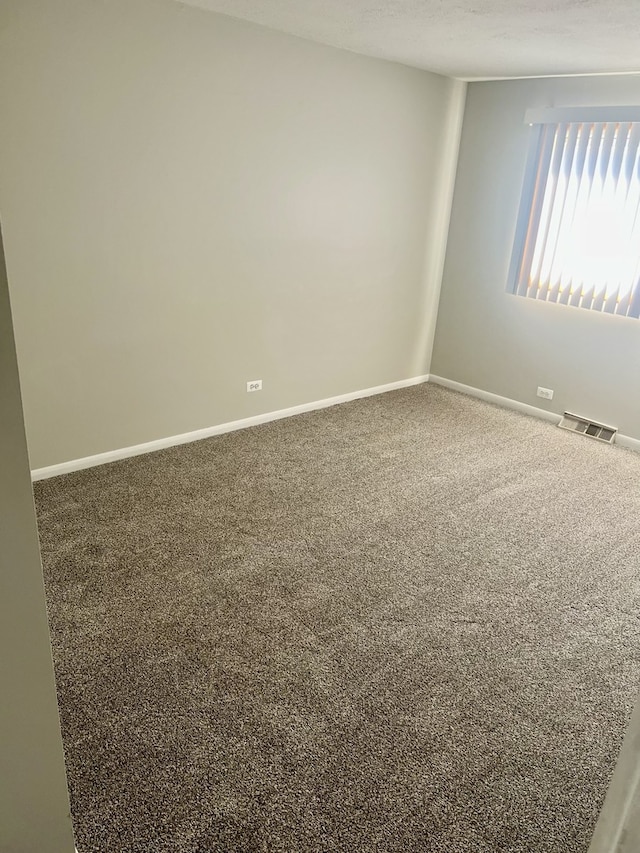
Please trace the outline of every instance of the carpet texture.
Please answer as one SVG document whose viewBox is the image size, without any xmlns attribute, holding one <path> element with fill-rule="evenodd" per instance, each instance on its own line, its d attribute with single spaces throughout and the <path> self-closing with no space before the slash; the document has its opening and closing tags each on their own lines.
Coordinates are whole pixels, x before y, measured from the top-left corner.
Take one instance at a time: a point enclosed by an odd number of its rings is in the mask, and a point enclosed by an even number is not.
<svg viewBox="0 0 640 853">
<path fill-rule="evenodd" d="M 429 384 L 391 393 L 38 483 L 35 487 L 72 808 L 79 853 L 309 853 L 507 853 L 586 853 L 640 682 L 640 490 L 640 457 Z"/>
</svg>

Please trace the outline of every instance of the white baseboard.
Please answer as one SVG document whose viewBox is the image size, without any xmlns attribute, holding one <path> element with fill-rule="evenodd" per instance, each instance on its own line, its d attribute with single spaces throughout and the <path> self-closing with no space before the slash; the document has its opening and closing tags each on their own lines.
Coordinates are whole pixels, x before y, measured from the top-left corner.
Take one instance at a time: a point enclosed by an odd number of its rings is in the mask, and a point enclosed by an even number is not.
<svg viewBox="0 0 640 853">
<path fill-rule="evenodd" d="M 498 395 L 442 377 L 430 374 L 429 381 L 442 386 L 480 399 L 488 402 L 557 424 L 560 422 L 562 416 L 525 403 Z M 614 443 L 618 446 L 640 452 L 640 440 L 617 432 Z"/>
<path fill-rule="evenodd" d="M 561 419 L 561 415 L 509 398 L 504 397 L 486 391 L 435 375 L 431 375 L 429 381 L 447 388 L 469 395 L 505 408 L 511 409 L 528 415 L 548 421 L 555 424 L 559 423 Z"/>
<path fill-rule="evenodd" d="M 618 433 L 616 434 L 614 443 L 618 446 L 633 450 L 640 453 L 640 440 L 629 436 Z"/>
<path fill-rule="evenodd" d="M 33 470 L 31 474 L 33 482 L 124 459 L 234 431 L 351 401 L 427 382 L 430 380 L 428 374 L 415 377 L 348 393 L 280 410 L 270 412 L 190 432 L 98 454 L 54 465 Z"/>
</svg>

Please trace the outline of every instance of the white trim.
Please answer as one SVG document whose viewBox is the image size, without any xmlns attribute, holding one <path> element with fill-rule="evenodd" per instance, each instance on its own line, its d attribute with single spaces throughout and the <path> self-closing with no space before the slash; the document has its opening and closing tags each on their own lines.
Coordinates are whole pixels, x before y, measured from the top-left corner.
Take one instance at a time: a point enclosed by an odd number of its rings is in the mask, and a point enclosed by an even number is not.
<svg viewBox="0 0 640 853">
<path fill-rule="evenodd" d="M 640 440 L 623 434 L 617 433 L 614 439 L 614 443 L 619 446 L 636 451 L 636 452 L 640 452 Z"/>
<path fill-rule="evenodd" d="M 579 72 L 569 73 L 562 73 L 540 74 L 501 76 L 471 77 L 453 77 L 464 82 L 470 83 L 481 82 L 503 82 L 523 80 L 551 79 L 562 78 L 606 77 L 640 76 L 639 70 L 630 70 L 626 71 Z"/>
<path fill-rule="evenodd" d="M 509 398 L 504 397 L 436 375 L 430 375 L 428 381 L 459 392 L 505 408 L 513 410 L 553 423 L 557 425 L 562 419 L 562 415 L 552 412 Z M 617 432 L 613 443 L 618 446 L 640 452 L 640 440 Z"/>
<path fill-rule="evenodd" d="M 430 381 L 428 374 L 352 392 L 246 418 L 190 432 L 98 454 L 37 469 L 31 471 L 32 481 L 37 481 L 85 469 L 179 445 L 238 430 L 351 401 Z"/>
<path fill-rule="evenodd" d="M 435 375 L 431 375 L 429 381 L 458 392 L 469 395 L 505 408 L 510 409 L 557 424 L 560 422 L 562 416 L 555 413 L 486 391 Z"/>
</svg>

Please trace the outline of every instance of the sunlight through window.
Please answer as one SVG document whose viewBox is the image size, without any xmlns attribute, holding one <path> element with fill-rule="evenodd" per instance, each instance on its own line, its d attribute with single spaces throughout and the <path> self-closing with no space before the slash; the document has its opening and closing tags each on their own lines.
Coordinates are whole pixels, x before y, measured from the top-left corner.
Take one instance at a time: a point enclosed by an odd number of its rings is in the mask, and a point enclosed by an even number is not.
<svg viewBox="0 0 640 853">
<path fill-rule="evenodd" d="M 553 302 L 635 317 L 640 316 L 640 122 L 563 123 L 544 126 L 541 133 L 537 170 L 527 230 L 515 290 L 518 294 Z"/>
</svg>

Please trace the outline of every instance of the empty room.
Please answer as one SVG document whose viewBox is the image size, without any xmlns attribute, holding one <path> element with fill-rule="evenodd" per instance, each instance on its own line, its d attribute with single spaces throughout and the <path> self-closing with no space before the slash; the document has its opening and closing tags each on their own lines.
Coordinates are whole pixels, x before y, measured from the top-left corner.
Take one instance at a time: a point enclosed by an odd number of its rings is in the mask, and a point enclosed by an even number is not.
<svg viewBox="0 0 640 853">
<path fill-rule="evenodd" d="M 582 3 L 331 0 L 0 0 L 0 753 L 0 853 L 594 853 L 631 853 L 640 849 L 640 455 L 640 65 L 637 48 L 640 8 L 624 0 Z"/>
</svg>

